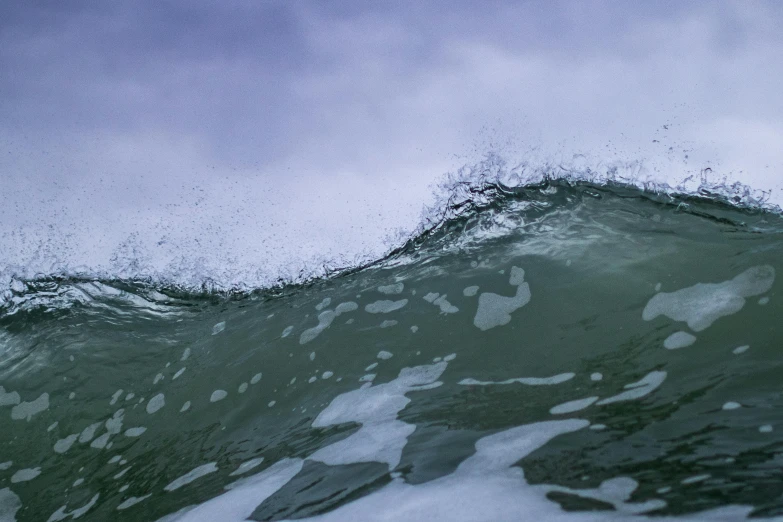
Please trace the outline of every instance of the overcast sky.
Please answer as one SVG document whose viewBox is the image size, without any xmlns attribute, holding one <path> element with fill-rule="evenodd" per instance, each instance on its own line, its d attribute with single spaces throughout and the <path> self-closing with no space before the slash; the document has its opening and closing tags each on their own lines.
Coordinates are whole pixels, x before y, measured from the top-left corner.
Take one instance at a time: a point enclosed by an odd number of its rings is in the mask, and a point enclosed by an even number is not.
<svg viewBox="0 0 783 522">
<path fill-rule="evenodd" d="M 674 183 L 709 166 L 716 180 L 724 176 L 772 191 L 772 200 L 783 204 L 783 5 L 779 2 L 588 2 L 209 2 L 196 0 L 160 2 L 4 2 L 0 4 L 0 265 L 11 263 L 46 272 L 53 258 L 72 266 L 103 267 L 129 259 L 163 268 L 179 255 L 209 273 L 231 260 L 245 271 L 230 277 L 248 278 L 249 266 L 266 272 L 319 260 L 382 250 L 384 237 L 396 227 L 413 228 L 434 184 L 442 175 L 497 149 L 512 162 L 531 156 L 566 161 L 580 153 L 594 162 L 639 161 L 649 178 Z"/>
</svg>

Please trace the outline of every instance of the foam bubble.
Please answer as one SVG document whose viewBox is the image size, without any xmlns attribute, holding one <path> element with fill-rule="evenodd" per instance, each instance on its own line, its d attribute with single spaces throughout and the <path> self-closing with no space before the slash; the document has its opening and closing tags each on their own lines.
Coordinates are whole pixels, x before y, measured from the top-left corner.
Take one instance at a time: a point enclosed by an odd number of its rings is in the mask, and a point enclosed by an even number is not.
<svg viewBox="0 0 783 522">
<path fill-rule="evenodd" d="M 408 299 L 401 299 L 398 301 L 390 301 L 382 298 L 381 300 L 371 303 L 364 307 L 364 311 L 373 314 L 387 314 L 399 309 L 408 304 Z"/>
<path fill-rule="evenodd" d="M 311 341 L 317 337 L 320 333 L 331 325 L 335 318 L 339 316 L 343 313 L 349 312 L 358 309 L 358 305 L 353 302 L 346 302 L 338 305 L 334 311 L 330 310 L 325 310 L 318 315 L 319 324 L 314 327 L 307 329 L 301 333 L 299 343 L 304 344 Z"/>
<path fill-rule="evenodd" d="M 175 373 L 172 378 L 172 380 L 176 380 L 178 378 L 185 372 L 186 368 L 187 367 L 183 367 Z"/>
<path fill-rule="evenodd" d="M 470 378 L 463 379 L 457 384 L 464 385 L 480 385 L 484 386 L 489 385 L 502 385 L 516 383 L 533 386 L 550 385 L 555 385 L 565 382 L 574 378 L 575 374 L 571 372 L 569 372 L 547 377 L 540 378 L 536 377 L 514 378 L 501 381 L 480 381 Z"/>
<path fill-rule="evenodd" d="M 163 488 L 166 491 L 174 491 L 204 476 L 218 471 L 216 462 L 212 462 L 199 466 L 182 476 L 176 479 Z"/>
<path fill-rule="evenodd" d="M 245 393 L 248 388 L 248 383 L 246 382 L 244 382 L 240 384 L 237 390 L 239 394 Z"/>
<path fill-rule="evenodd" d="M 393 357 L 393 353 L 383 350 L 379 352 L 378 351 L 377 357 L 378 359 L 385 360 L 391 359 Z"/>
<path fill-rule="evenodd" d="M 741 354 L 747 351 L 750 347 L 749 345 L 744 345 L 736 348 L 731 352 L 736 355 Z"/>
<path fill-rule="evenodd" d="M 374 362 L 365 368 L 365 372 L 368 372 L 374 369 L 378 366 L 378 362 Z"/>
<path fill-rule="evenodd" d="M 265 460 L 262 456 L 257 458 L 251 459 L 240 464 L 238 468 L 234 471 L 229 474 L 229 476 L 237 476 L 248 472 L 255 468 L 259 465 Z"/>
<path fill-rule="evenodd" d="M 292 325 L 287 327 L 282 331 L 281 336 L 281 338 L 286 338 L 293 332 L 294 326 Z"/>
<path fill-rule="evenodd" d="M 124 434 L 127 437 L 137 437 L 142 435 L 148 429 L 145 427 L 134 427 L 126 430 Z"/>
<path fill-rule="evenodd" d="M 210 402 L 212 403 L 217 402 L 226 398 L 228 394 L 225 390 L 218 389 L 218 390 L 213 391 L 213 392 L 210 397 Z"/>
<path fill-rule="evenodd" d="M 346 464 L 364 462 L 386 462 L 390 470 L 395 468 L 399 462 L 408 436 L 415 430 L 415 426 L 398 420 L 396 415 L 411 401 L 404 395 L 410 391 L 432 388 L 441 384 L 435 381 L 447 367 L 446 363 L 439 364 L 409 368 L 403 368 L 396 379 L 388 383 L 366 387 L 339 395 L 314 419 L 313 427 L 323 427 L 354 422 L 362 425 L 358 431 L 342 440 L 320 449 L 309 458 L 330 465 Z"/>
<path fill-rule="evenodd" d="M 101 449 L 106 448 L 110 438 L 112 434 L 108 433 L 105 433 L 93 440 L 90 446 L 97 449 Z"/>
<path fill-rule="evenodd" d="M 214 325 L 212 329 L 212 335 L 216 335 L 224 331 L 226 326 L 226 322 L 222 321 Z"/>
<path fill-rule="evenodd" d="M 709 474 L 701 474 L 695 476 L 689 477 L 681 481 L 681 484 L 685 485 L 692 484 L 705 481 L 706 480 L 710 478 L 712 476 Z"/>
<path fill-rule="evenodd" d="M 139 503 L 152 496 L 152 493 L 139 497 L 132 496 L 127 499 L 118 505 L 116 509 L 119 510 L 124 510 L 129 508 Z"/>
<path fill-rule="evenodd" d="M 332 371 L 325 371 L 322 375 L 322 379 L 327 379 L 331 378 L 334 374 Z"/>
<path fill-rule="evenodd" d="M 28 402 L 21 402 L 12 408 L 11 415 L 11 419 L 18 420 L 25 419 L 29 422 L 32 418 L 34 416 L 44 411 L 49 408 L 49 393 L 42 393 L 39 397 L 32 401 Z"/>
<path fill-rule="evenodd" d="M 165 406 L 165 397 L 163 393 L 159 393 L 149 400 L 146 406 L 146 410 L 148 414 L 153 414 L 158 411 Z"/>
<path fill-rule="evenodd" d="M 76 441 L 79 435 L 80 434 L 71 434 L 64 438 L 59 440 L 55 443 L 53 448 L 56 453 L 62 454 L 68 451 Z"/>
<path fill-rule="evenodd" d="M 184 350 L 182 355 L 180 361 L 185 361 L 190 357 L 191 353 L 191 347 L 190 349 L 189 347 Z"/>
<path fill-rule="evenodd" d="M 549 410 L 551 414 L 556 415 L 570 413 L 582 410 L 588 407 L 597 401 L 598 397 L 594 396 L 581 399 L 574 400 L 563 403 L 553 407 Z"/>
<path fill-rule="evenodd" d="M 8 461 L 0 463 L 0 471 L 4 471 L 10 469 L 13 464 L 13 461 Z"/>
<path fill-rule="evenodd" d="M 678 349 L 689 346 L 695 343 L 696 337 L 686 332 L 682 331 L 679 331 L 674 333 L 667 337 L 664 341 L 664 348 L 671 350 Z"/>
<path fill-rule="evenodd" d="M 102 422 L 98 422 L 85 427 L 82 431 L 78 439 L 80 443 L 85 443 L 91 441 L 94 437 L 97 429 L 101 426 Z"/>
<path fill-rule="evenodd" d="M 111 398 L 110 405 L 112 405 L 116 404 L 122 394 L 124 390 L 122 389 L 118 389 L 112 396 Z"/>
<path fill-rule="evenodd" d="M 40 466 L 35 468 L 29 468 L 21 469 L 14 473 L 10 479 L 11 483 L 26 482 L 32 480 L 37 477 L 41 474 L 41 470 Z"/>
<path fill-rule="evenodd" d="M 773 427 L 772 426 L 767 424 L 768 425 L 763 425 L 759 427 L 758 431 L 761 433 L 770 433 L 773 431 Z"/>
<path fill-rule="evenodd" d="M 399 321 L 393 320 L 384 320 L 380 325 L 381 328 L 386 328 L 397 325 Z"/>
<path fill-rule="evenodd" d="M 19 404 L 21 402 L 21 398 L 18 392 L 6 392 L 3 386 L 0 386 L 0 406 L 10 406 Z"/>
<path fill-rule="evenodd" d="M 394 295 L 402 293 L 404 289 L 404 283 L 400 282 L 392 284 L 383 286 L 383 285 L 377 288 L 379 292 L 385 294 L 390 295 Z"/>
<path fill-rule="evenodd" d="M 97 502 L 101 494 L 97 493 L 90 499 L 90 501 L 83 506 L 66 513 L 67 505 L 63 505 L 50 516 L 47 522 L 57 522 L 65 519 L 69 517 L 75 519 L 79 518 L 88 512 Z"/>
<path fill-rule="evenodd" d="M 8 488 L 0 489 L 0 520 L 11 522 L 16 522 L 16 514 L 22 506 L 20 498 Z"/>
<path fill-rule="evenodd" d="M 601 373 L 597 372 L 590 374 L 591 381 L 600 381 L 603 379 L 603 375 Z"/>
<path fill-rule="evenodd" d="M 604 405 L 618 402 L 638 399 L 648 395 L 660 386 L 664 381 L 667 375 L 666 371 L 654 371 L 649 373 L 637 382 L 631 383 L 625 386 L 626 391 L 611 397 L 598 401 L 597 405 Z"/>
<path fill-rule="evenodd" d="M 647 322 L 663 314 L 673 320 L 686 322 L 691 329 L 697 332 L 703 331 L 719 318 L 737 313 L 743 308 L 746 298 L 765 293 L 772 287 L 775 277 L 775 269 L 769 265 L 759 265 L 748 269 L 730 280 L 720 283 L 701 283 L 670 293 L 659 293 L 652 297 L 643 310 L 642 316 Z"/>
<path fill-rule="evenodd" d="M 531 295 L 528 283 L 524 282 L 524 270 L 517 267 L 512 267 L 509 283 L 513 286 L 517 286 L 516 294 L 512 297 L 507 297 L 485 291 L 479 296 L 478 307 L 474 320 L 474 325 L 483 331 L 508 324 L 511 319 L 511 313 L 526 305 L 530 301 Z"/>
<path fill-rule="evenodd" d="M 250 381 L 251 386 L 252 385 L 256 384 L 260 381 L 262 377 L 262 373 L 261 372 L 254 374 Z"/>
<path fill-rule="evenodd" d="M 445 294 L 441 296 L 437 293 L 429 293 L 423 297 L 423 299 L 439 307 L 442 314 L 450 314 L 457 313 L 460 309 L 452 305 L 447 299 L 447 295 Z"/>
<path fill-rule="evenodd" d="M 479 289 L 479 286 L 475 285 L 471 286 L 469 286 L 463 289 L 463 295 L 467 297 L 472 297 L 476 295 Z"/>
<path fill-rule="evenodd" d="M 158 373 L 155 377 L 153 381 L 153 385 L 157 384 L 157 383 L 165 378 L 163 374 L 162 373 Z"/>
<path fill-rule="evenodd" d="M 729 401 L 729 402 L 724 403 L 722 407 L 723 410 L 733 410 L 741 408 L 741 404 L 733 401 Z"/>
<path fill-rule="evenodd" d="M 330 297 L 326 297 L 317 305 L 315 307 L 316 310 L 320 311 L 329 306 L 331 302 L 331 298 Z"/>
<path fill-rule="evenodd" d="M 183 405 L 180 410 L 181 413 L 187 411 L 191 406 L 191 401 L 186 401 Z"/>
</svg>

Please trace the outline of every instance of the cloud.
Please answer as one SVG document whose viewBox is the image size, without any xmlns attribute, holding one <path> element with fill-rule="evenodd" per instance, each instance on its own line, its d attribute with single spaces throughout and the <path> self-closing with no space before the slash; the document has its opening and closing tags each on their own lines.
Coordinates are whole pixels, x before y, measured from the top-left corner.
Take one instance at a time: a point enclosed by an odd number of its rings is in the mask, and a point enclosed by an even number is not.
<svg viewBox="0 0 783 522">
<path fill-rule="evenodd" d="M 565 157 L 581 152 L 602 159 L 643 160 L 660 180 L 675 182 L 709 165 L 716 175 L 777 189 L 772 198 L 783 204 L 780 183 L 783 100 L 778 94 L 783 75 L 782 5 L 772 2 L 667 3 L 563 2 L 542 4 L 498 1 L 479 5 L 472 2 L 369 4 L 351 1 L 327 7 L 319 3 L 244 2 L 221 5 L 204 2 L 27 4 L 0 8 L 0 206 L 0 247 L 18 262 L 27 265 L 44 244 L 70 264 L 105 264 L 118 244 L 134 234 L 166 251 L 158 265 L 177 255 L 202 256 L 219 266 L 230 251 L 240 258 L 234 265 L 279 264 L 326 254 L 333 258 L 383 250 L 383 238 L 396 227 L 411 228 L 439 175 L 498 147 L 513 162 L 534 149 L 539 156 Z M 27 247 L 19 248 L 17 231 L 24 229 Z"/>
</svg>

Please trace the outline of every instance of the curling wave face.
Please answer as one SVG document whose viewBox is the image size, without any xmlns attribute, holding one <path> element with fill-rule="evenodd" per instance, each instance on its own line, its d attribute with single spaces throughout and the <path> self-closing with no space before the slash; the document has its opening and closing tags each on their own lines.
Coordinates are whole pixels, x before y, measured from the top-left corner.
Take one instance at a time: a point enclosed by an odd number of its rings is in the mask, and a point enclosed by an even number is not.
<svg viewBox="0 0 783 522">
<path fill-rule="evenodd" d="M 494 181 L 461 185 L 416 235 L 385 258 L 330 277 L 232 296 L 193 292 L 147 281 L 46 277 L 12 282 L 0 320 L 0 520 L 417 520 L 600 520 L 669 517 L 676 520 L 737 520 L 783 513 L 779 456 L 783 445 L 783 400 L 780 393 L 779 273 L 783 256 L 783 218 L 757 201 L 647 191 L 627 185 L 560 179 L 516 186 Z"/>
</svg>

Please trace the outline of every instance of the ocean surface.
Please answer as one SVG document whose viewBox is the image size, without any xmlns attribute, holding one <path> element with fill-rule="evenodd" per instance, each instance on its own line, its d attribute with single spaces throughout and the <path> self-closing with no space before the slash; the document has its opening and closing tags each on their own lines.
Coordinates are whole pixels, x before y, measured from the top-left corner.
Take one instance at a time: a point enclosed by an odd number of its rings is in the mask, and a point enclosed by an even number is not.
<svg viewBox="0 0 783 522">
<path fill-rule="evenodd" d="M 625 184 L 556 179 L 513 187 L 491 183 L 449 200 L 416 234 L 381 259 L 310 278 L 236 292 L 192 289 L 141 278 L 52 274 L 10 279 L 0 302 L 0 521 L 154 521 L 403 520 L 407 521 L 632 520 L 740 520 L 783 515 L 783 358 L 782 301 L 783 218 L 777 209 L 707 191 L 676 195 Z"/>
</svg>

